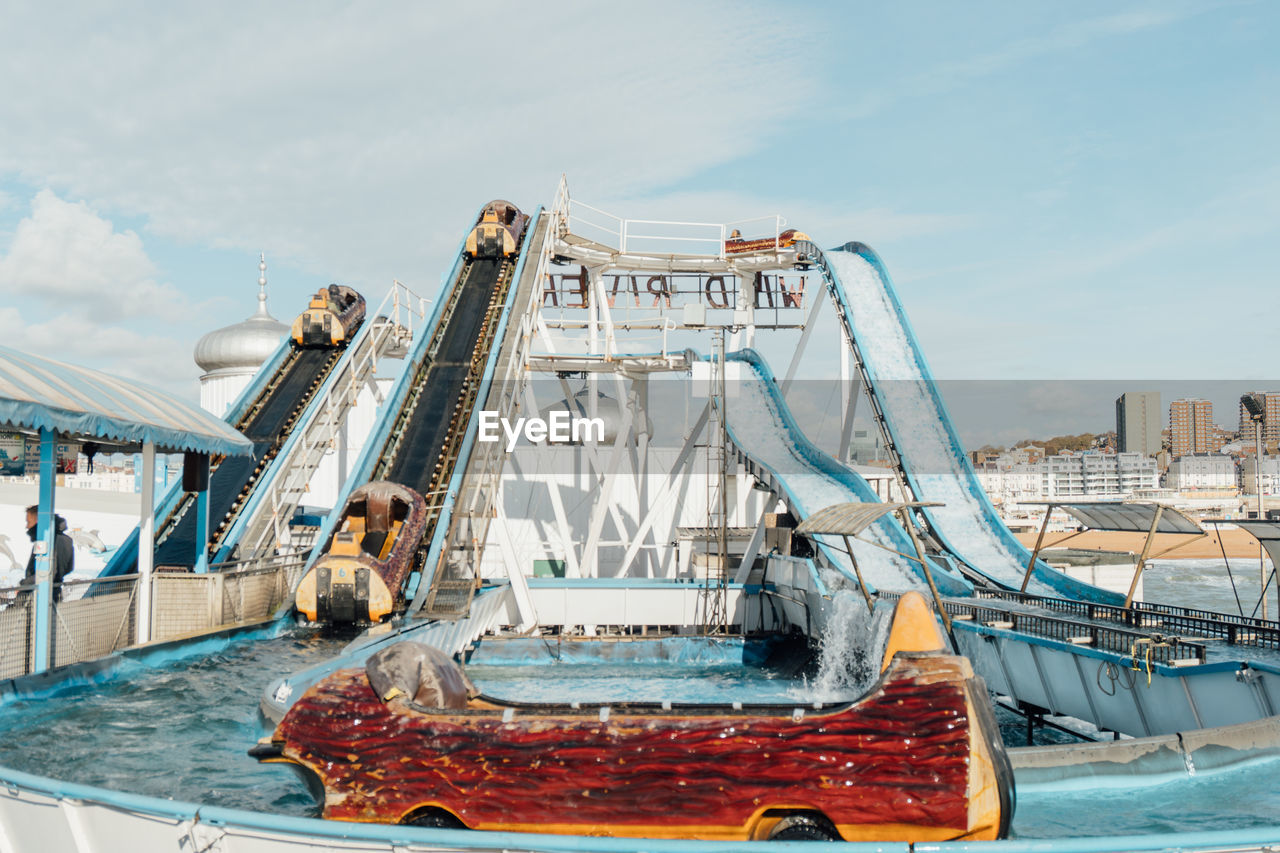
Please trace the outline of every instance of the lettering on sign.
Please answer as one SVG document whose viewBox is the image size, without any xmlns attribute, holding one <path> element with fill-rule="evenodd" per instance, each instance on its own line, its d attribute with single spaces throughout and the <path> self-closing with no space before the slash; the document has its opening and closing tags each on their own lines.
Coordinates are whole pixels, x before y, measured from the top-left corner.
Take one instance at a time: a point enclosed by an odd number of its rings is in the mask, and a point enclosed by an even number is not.
<svg viewBox="0 0 1280 853">
<path fill-rule="evenodd" d="M 737 276 L 720 274 L 668 273 L 664 274 L 610 274 L 603 277 L 604 300 L 610 308 L 665 309 L 679 308 L 688 303 L 700 303 L 711 309 L 734 309 L 740 304 L 741 284 Z M 756 273 L 751 283 L 751 304 L 757 309 L 803 309 L 806 278 L 803 274 L 768 274 Z M 542 305 L 564 309 L 587 309 L 593 297 L 588 274 L 584 268 L 575 273 L 551 273 L 544 282 Z"/>
</svg>

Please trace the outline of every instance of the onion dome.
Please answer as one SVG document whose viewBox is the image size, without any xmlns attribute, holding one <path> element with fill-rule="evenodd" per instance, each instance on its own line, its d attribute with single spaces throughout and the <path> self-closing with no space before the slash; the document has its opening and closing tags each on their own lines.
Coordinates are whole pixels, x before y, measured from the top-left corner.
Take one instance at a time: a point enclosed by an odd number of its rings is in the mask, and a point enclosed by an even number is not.
<svg viewBox="0 0 1280 853">
<path fill-rule="evenodd" d="M 254 373 L 278 348 L 282 337 L 289 333 L 290 327 L 276 320 L 268 311 L 266 305 L 265 257 L 260 254 L 258 306 L 256 312 L 244 321 L 208 333 L 199 340 L 194 350 L 194 360 L 206 375 Z"/>
</svg>

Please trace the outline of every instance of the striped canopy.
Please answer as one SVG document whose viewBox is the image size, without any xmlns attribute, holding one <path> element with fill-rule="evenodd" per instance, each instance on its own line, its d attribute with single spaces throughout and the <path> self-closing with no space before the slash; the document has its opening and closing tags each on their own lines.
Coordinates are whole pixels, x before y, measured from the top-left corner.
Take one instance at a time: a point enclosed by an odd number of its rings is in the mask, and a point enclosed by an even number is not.
<svg viewBox="0 0 1280 853">
<path fill-rule="evenodd" d="M 1041 505 L 1064 510 L 1088 527 L 1100 531 L 1149 533 L 1159 504 L 1149 502 L 1121 502 L 1105 501 L 1083 502 L 1049 502 L 1026 502 L 1026 505 Z M 1163 506 L 1155 533 L 1200 534 L 1204 533 L 1203 529 L 1192 519 L 1170 506 Z"/>
<path fill-rule="evenodd" d="M 0 428 L 33 431 L 48 427 L 67 437 L 79 437 L 129 447 L 151 442 L 164 453 L 186 451 L 231 455 L 252 455 L 252 443 L 224 421 L 171 394 L 141 383 L 121 379 L 92 369 L 26 354 L 0 345 Z"/>
<path fill-rule="evenodd" d="M 1215 527 L 1219 524 L 1232 524 L 1244 530 L 1255 537 L 1263 547 L 1274 564 L 1280 566 L 1280 521 L 1268 519 L 1261 520 L 1255 519 L 1248 520 L 1242 519 L 1206 519 L 1206 523 L 1213 523 Z"/>
<path fill-rule="evenodd" d="M 905 507 L 909 508 L 942 506 L 944 504 L 919 502 L 867 503 L 852 502 L 832 505 L 812 514 L 797 526 L 796 533 L 812 535 L 829 534 L 851 536 L 856 536 L 883 516 L 900 510 Z"/>
</svg>

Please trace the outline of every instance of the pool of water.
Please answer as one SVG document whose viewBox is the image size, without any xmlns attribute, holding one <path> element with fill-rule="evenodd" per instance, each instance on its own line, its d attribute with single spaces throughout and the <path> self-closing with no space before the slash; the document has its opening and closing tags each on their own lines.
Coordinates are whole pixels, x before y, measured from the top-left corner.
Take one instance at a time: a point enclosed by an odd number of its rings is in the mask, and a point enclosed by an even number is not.
<svg viewBox="0 0 1280 853">
<path fill-rule="evenodd" d="M 107 684 L 71 688 L 52 698 L 10 702 L 0 708 L 0 765 L 52 778 L 165 798 L 310 817 L 318 811 L 302 780 L 283 767 L 257 764 L 246 752 L 266 731 L 259 722 L 258 701 L 268 676 L 314 664 L 337 654 L 346 640 L 291 632 L 278 636 L 240 639 L 209 655 L 154 667 L 132 666 Z"/>
<path fill-rule="evenodd" d="M 1273 759 L 1238 768 L 1142 788 L 1126 788 L 1113 785 L 1079 790 L 1019 790 L 1012 837 L 1027 839 L 1152 834 L 1273 827 L 1280 824 L 1280 789 L 1273 783 L 1280 771 L 1280 760 Z"/>
<path fill-rule="evenodd" d="M 256 708 L 262 687 L 281 672 L 297 670 L 333 656 L 347 641 L 288 629 L 280 635 L 236 640 L 208 655 L 149 667 L 137 666 L 107 684 L 69 689 L 52 698 L 13 702 L 0 707 L 0 764 L 43 776 L 155 796 L 279 814 L 313 816 L 318 808 L 303 784 L 286 766 L 258 764 L 245 753 L 266 732 Z M 1013 832 L 1022 839 L 1241 828 L 1274 825 L 1280 812 L 1280 790 L 1273 784 L 1280 761 L 1215 773 L 1149 787 L 1020 791 Z M 803 680 L 761 671 L 749 672 L 724 666 L 698 667 L 652 664 L 609 666 L 567 665 L 556 667 L 475 666 L 467 670 L 487 693 L 519 700 L 645 701 L 740 700 L 794 701 L 808 690 Z M 1011 745 L 1021 745 L 1026 731 L 1014 715 L 1002 715 L 1002 731 Z M 1040 729 L 1038 742 L 1070 742 L 1071 737 Z"/>
<path fill-rule="evenodd" d="M 784 677 L 770 670 L 722 666 L 674 668 L 670 665 L 652 664 L 611 665 L 549 664 L 536 666 L 467 666 L 467 673 L 485 695 L 513 702 L 653 702 L 730 704 L 736 701 L 747 703 L 789 703 L 814 701 L 805 680 Z"/>
</svg>

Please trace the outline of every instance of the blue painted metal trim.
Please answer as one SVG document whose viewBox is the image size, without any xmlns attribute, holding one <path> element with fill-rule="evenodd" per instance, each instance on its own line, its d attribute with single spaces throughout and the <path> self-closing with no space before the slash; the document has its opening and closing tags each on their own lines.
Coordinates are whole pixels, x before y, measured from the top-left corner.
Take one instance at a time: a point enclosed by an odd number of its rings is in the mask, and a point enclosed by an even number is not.
<svg viewBox="0 0 1280 853">
<path fill-rule="evenodd" d="M 35 548 L 35 620 L 32 671 L 36 673 L 44 672 L 50 666 L 52 627 L 52 572 L 56 564 L 56 521 L 55 500 L 57 432 L 49 428 L 40 428 L 40 437 L 38 502 L 36 543 L 43 544 L 44 554 L 39 553 L 40 548 Z"/>
<path fill-rule="evenodd" d="M 55 780 L 8 768 L 0 768 L 0 779 L 9 788 L 59 799 L 104 805 L 119 810 L 183 821 L 197 820 L 204 824 L 293 836 L 312 843 L 364 841 L 392 845 L 421 845 L 463 850 L 489 851 L 502 849 L 538 851 L 544 853 L 634 853 L 639 850 L 660 853 L 760 853 L 761 842 L 735 842 L 613 838 L 435 829 L 408 826 L 342 822 L 262 813 L 176 801 Z M 995 842 L 875 843 L 768 842 L 768 851 L 846 851 L 850 853 L 1073 853 L 1109 853 L 1113 851 L 1159 851 L 1229 849 L 1273 844 L 1280 835 L 1280 826 L 1245 829 L 1084 838 L 1020 839 Z"/>
<path fill-rule="evenodd" d="M 233 626 L 194 638 L 166 641 L 119 650 L 104 657 L 0 681 L 0 706 L 15 701 L 27 702 L 54 698 L 68 692 L 129 677 L 141 669 L 152 669 L 197 656 L 207 656 L 224 650 L 233 642 L 269 639 L 279 635 L 287 623 L 275 622 Z"/>
<path fill-rule="evenodd" d="M 464 435 L 463 443 L 457 456 L 426 558 L 423 564 L 423 576 L 413 588 L 406 591 L 407 596 L 414 596 L 418 586 L 431 583 L 450 526 L 452 510 L 476 439 L 480 407 L 488 396 L 496 369 L 499 352 L 526 263 L 535 250 L 532 237 L 537 227 L 543 209 L 540 205 L 534 212 L 530 220 L 532 227 L 527 227 L 520 257 L 515 268 L 494 339 L 494 344 L 486 359 L 486 366 L 476 398 L 477 405 L 472 409 Z"/>
<path fill-rule="evenodd" d="M 953 621 L 953 629 L 967 631 L 980 635 L 992 636 L 1066 652 L 1079 656 L 1103 660 L 1132 667 L 1135 661 L 1131 656 L 1086 646 L 1080 646 L 1049 638 L 1041 637 L 1011 630 L 978 624 L 968 621 Z M 1153 661 L 1151 665 L 1152 671 L 1170 677 L 1215 673 L 1227 671 L 1235 671 L 1245 666 L 1254 667 L 1239 661 L 1219 661 L 1205 664 L 1174 667 Z M 1145 669 L 1146 663 L 1140 659 L 1137 664 Z"/>
<path fill-rule="evenodd" d="M 758 353 L 750 348 L 726 355 L 727 360 L 748 364 L 758 375 L 786 427 L 790 441 L 803 458 L 815 469 L 839 483 L 854 494 L 862 502 L 882 502 L 864 478 L 814 445 L 799 426 L 781 394 L 771 370 Z M 943 594 L 966 596 L 972 594 L 973 586 L 968 580 L 954 574 L 950 568 L 931 560 L 936 583 Z M 911 553 L 913 546 L 905 531 L 892 519 L 885 517 L 876 522 L 879 529 L 894 540 L 904 553 Z M 820 540 L 817 544 L 825 553 L 833 566 L 841 566 L 835 556 L 835 550 Z M 770 468 L 783 486 L 790 493 L 784 474 Z M 913 570 L 924 581 L 923 571 L 912 563 Z M 737 442 L 731 425 L 725 425 L 733 441 Z M 856 575 L 841 571 L 856 583 Z"/>
<path fill-rule="evenodd" d="M 195 510 L 196 514 L 196 524 L 195 543 L 196 551 L 194 569 L 194 573 L 207 573 L 209 568 L 208 551 L 209 507 L 209 489 L 207 488 L 197 493 Z"/>
<path fill-rule="evenodd" d="M 986 493 L 978 483 L 930 369 L 882 259 L 871 248 L 863 246 L 862 250 L 854 252 L 872 266 L 881 280 L 936 409 L 941 415 L 941 424 L 948 439 L 950 452 L 959 465 L 965 488 L 981 507 L 991 526 L 1011 554 L 1021 556 L 1023 563 L 1029 562 L 1031 554 L 1008 530 L 997 514 Z M 1108 604 L 1121 604 L 1123 596 L 1077 580 L 1048 566 L 1043 560 L 1037 560 L 1034 576 L 1063 594 L 1076 599 Z M 822 266 L 831 284 L 833 293 L 845 311 L 853 310 L 839 276 L 823 258 Z M 921 508 L 934 532 L 945 547 L 963 561 L 963 555 L 949 543 L 928 508 Z M 908 482 L 917 495 L 919 490 L 909 459 L 903 458 L 903 465 Z M 885 410 L 884 416 L 891 434 L 896 431 L 892 413 Z M 867 372 L 872 382 L 876 381 L 874 369 L 868 365 Z M 971 566 L 976 572 L 983 573 L 982 566 Z M 994 582 L 1008 588 L 1007 584 L 992 578 Z M 838 248 L 827 251 L 848 251 Z"/>
<path fill-rule="evenodd" d="M 1280 836 L 1280 826 L 1251 829 L 1168 833 L 1144 836 L 1136 835 L 1084 838 L 1024 839 L 986 842 L 957 842 L 919 843 L 913 844 L 913 853 L 1114 853 L 1118 851 L 1181 851 L 1247 849 L 1274 843 Z"/>
<path fill-rule="evenodd" d="M 12 787 L 62 799 L 101 804 L 128 811 L 225 827 L 241 827 L 273 834 L 294 835 L 305 841 L 368 841 L 407 846 L 438 846 L 442 848 L 481 851 L 505 850 L 529 850 L 550 853 L 634 853 L 639 849 L 661 853 L 715 853 L 720 850 L 747 853 L 760 850 L 759 842 L 684 841 L 659 839 L 635 839 L 438 829 L 399 825 L 360 823 L 285 816 L 183 802 L 58 781 L 7 768 L 0 768 L 0 779 Z M 852 853 L 911 853 L 907 843 L 840 843 L 829 848 Z M 771 842 L 768 850 L 793 851 L 817 849 L 812 842 Z"/>
</svg>

